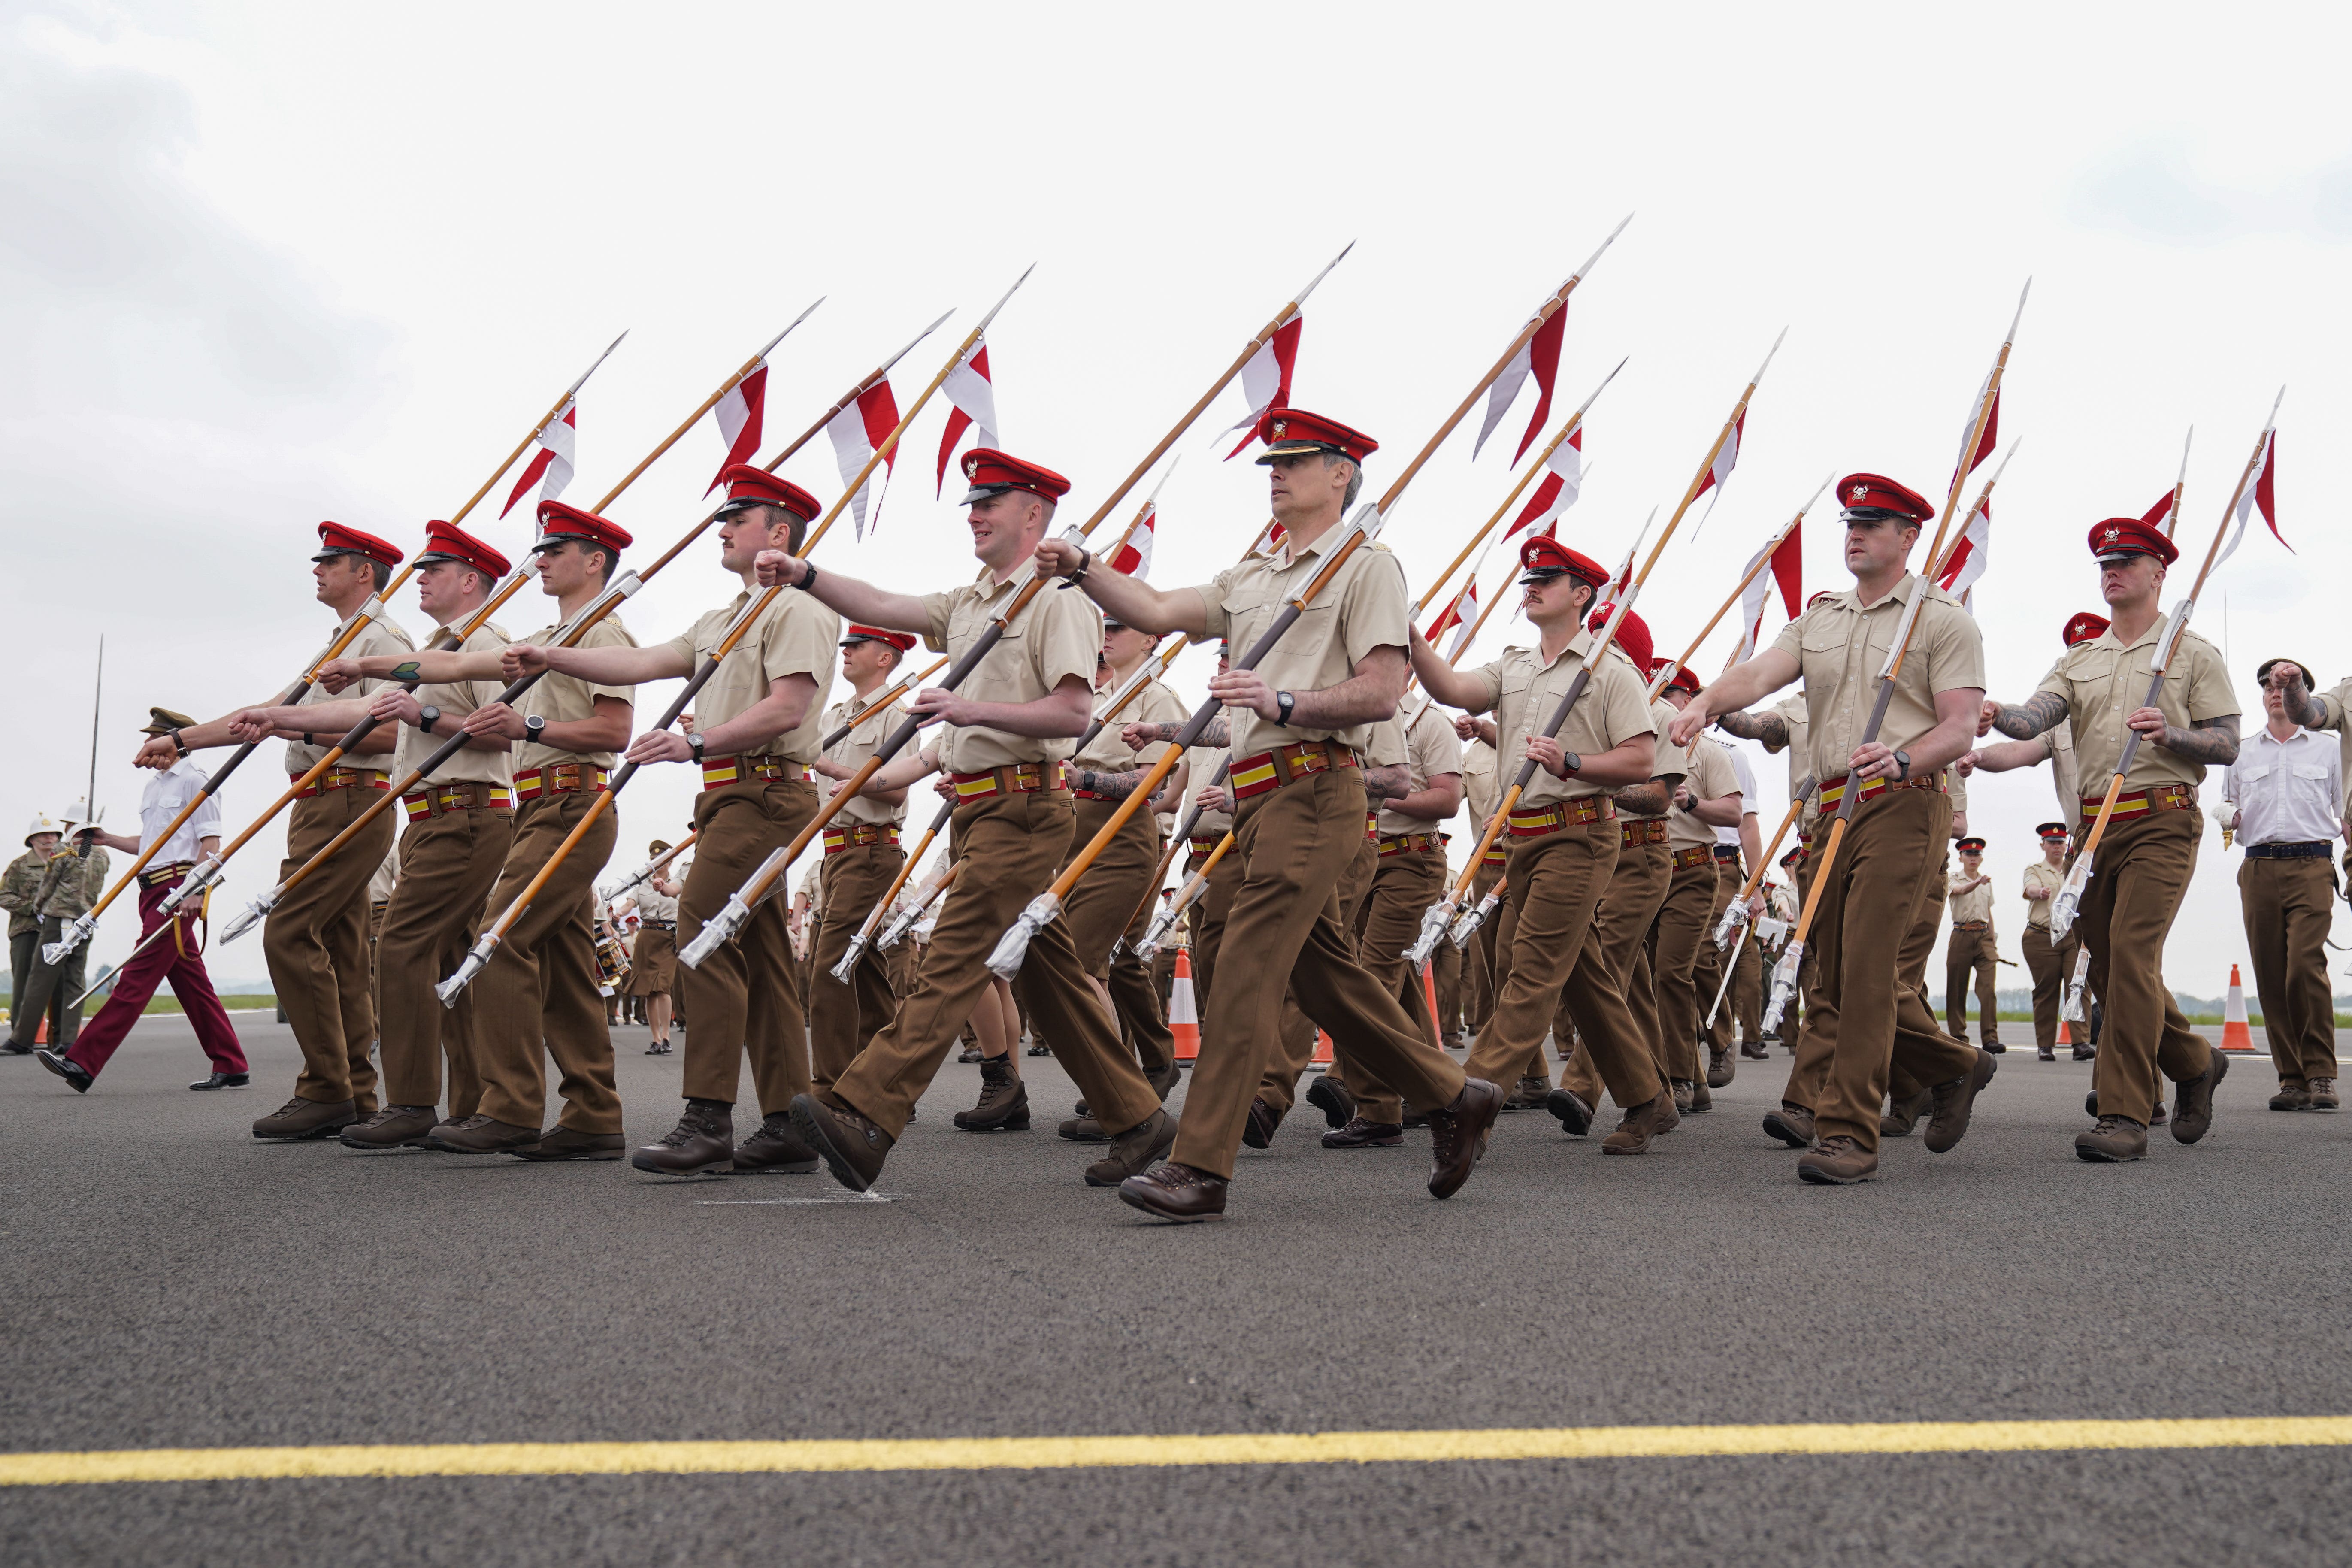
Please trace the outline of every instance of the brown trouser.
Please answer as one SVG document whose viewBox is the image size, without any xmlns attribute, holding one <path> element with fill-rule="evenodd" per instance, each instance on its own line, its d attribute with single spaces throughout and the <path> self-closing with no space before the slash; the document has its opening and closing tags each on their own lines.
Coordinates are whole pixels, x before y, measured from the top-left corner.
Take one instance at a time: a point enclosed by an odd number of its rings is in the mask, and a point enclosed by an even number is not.
<svg viewBox="0 0 2352 1568">
<path fill-rule="evenodd" d="M 1711 902 L 1694 968 L 1694 992 L 1699 1034 L 1712 1052 L 1727 1051 L 1737 1041 L 1729 1001 L 1719 1010 L 1713 1005 L 1723 977 L 1726 953 L 1715 944 L 1714 934 L 1740 881 L 1737 865 L 1717 859 L 1714 863 L 1715 879 L 1710 890 Z"/>
<path fill-rule="evenodd" d="M 682 1055 L 684 1096 L 732 1105 L 736 1100 L 747 1054 L 761 1117 L 784 1113 L 793 1097 L 810 1089 L 804 1004 L 788 931 L 789 897 L 784 890 L 787 867 L 771 897 L 753 910 L 734 940 L 722 944 L 697 967 L 679 966 L 679 993 L 691 1019 Z M 693 819 L 698 836 L 679 902 L 677 942 L 683 952 L 772 851 L 785 846 L 814 818 L 818 804 L 814 785 L 797 778 L 765 780 L 753 776 L 698 795 Z"/>
<path fill-rule="evenodd" d="M 1303 1011 L 1295 992 L 1286 988 L 1283 998 L 1276 1054 L 1268 1062 L 1257 1093 L 1279 1117 L 1295 1106 L 1299 1080 L 1309 1068 L 1318 1045 L 1316 1026 Z M 1361 963 L 1360 915 L 1370 890 L 1378 864 L 1376 845 L 1362 839 L 1340 876 L 1336 890 L 1338 918 L 1350 957 Z M 1227 853 L 1229 861 L 1238 850 Z"/>
<path fill-rule="evenodd" d="M 1444 896 L 1447 873 L 1442 850 L 1402 850 L 1376 859 L 1374 878 L 1357 916 L 1358 949 L 1361 966 L 1395 998 L 1426 1039 L 1437 1040 L 1424 993 L 1423 975 L 1404 954 L 1418 936 L 1423 911 Z M 1402 1100 L 1340 1037 L 1334 1036 L 1334 1072 L 1358 1100 L 1363 1121 L 1391 1126 L 1402 1121 Z"/>
<path fill-rule="evenodd" d="M 2244 926 L 2273 1067 L 2283 1083 L 2336 1078 L 2335 1015 L 2325 944 L 2330 925 L 2335 888 L 2334 868 L 2327 858 L 2249 858 L 2242 861 L 2238 878 Z"/>
<path fill-rule="evenodd" d="M 543 1124 L 546 1096 L 544 1057 L 553 1057 L 560 1077 L 561 1126 L 581 1133 L 619 1133 L 622 1122 L 606 1002 L 598 991 L 594 931 L 595 879 L 608 860 L 619 829 L 617 807 L 608 806 L 511 928 L 472 988 L 483 1113 L 509 1125 L 537 1128 Z M 519 896 L 591 809 L 594 795 L 573 793 L 537 797 L 516 809 L 513 842 L 488 910 L 494 920 Z"/>
<path fill-rule="evenodd" d="M 1737 1039 L 1753 1044 L 1761 1041 L 1764 964 L 1752 919 L 1742 925 L 1743 939 L 1736 935 L 1737 952 L 1733 961 L 1734 975 L 1730 993 L 1725 1001 L 1722 1016 L 1737 1020 Z"/>
<path fill-rule="evenodd" d="M 1621 1105 L 1640 1105 L 1656 1097 L 1661 1088 L 1647 1045 L 1640 1037 L 1594 920 L 1619 860 L 1621 829 L 1615 820 L 1603 820 L 1514 842 L 1507 867 L 1508 884 L 1497 931 L 1498 978 L 1495 1009 L 1474 1046 L 1465 1069 L 1470 1077 L 1508 1082 L 1551 1029 L 1564 1000 L 1576 1026 L 1580 1049 L 1590 1053 L 1603 1081 Z"/>
<path fill-rule="evenodd" d="M 1149 896 L 1163 847 L 1153 815 L 1139 806 L 1070 891 L 1062 914 L 1082 968 L 1107 986 L 1123 1044 L 1135 1054 L 1146 1075 L 1163 1073 L 1172 1058 L 1172 1039 L 1148 970 L 1125 949 L 1117 963 L 1110 961 L 1110 949 L 1124 934 L 1130 942 L 1140 940 L 1158 901 Z M 1068 859 L 1075 859 L 1110 820 L 1120 802 L 1078 800 L 1074 802 L 1075 826 Z"/>
<path fill-rule="evenodd" d="M 487 918 L 484 908 L 514 842 L 516 826 L 512 809 L 456 810 L 409 823 L 400 838 L 400 877 L 388 903 L 377 945 L 383 1094 L 388 1105 L 434 1107 L 441 1099 L 443 1058 L 448 1062 L 449 1116 L 462 1120 L 478 1110 L 482 1089 L 473 986 L 445 1009 L 434 988 L 456 970 Z"/>
<path fill-rule="evenodd" d="M 1665 1076 L 1675 1081 L 1695 1082 L 1700 1076 L 1696 1041 L 1704 1008 L 1698 994 L 1698 963 L 1701 947 L 1711 947 L 1709 921 L 1718 882 L 1711 862 L 1675 869 L 1647 942 L 1659 1015 L 1659 1038 L 1665 1055 Z"/>
<path fill-rule="evenodd" d="M 1495 914 L 1483 922 L 1473 935 L 1465 951 L 1465 969 L 1468 980 L 1465 1026 L 1473 1037 L 1485 1027 L 1492 1011 L 1496 994 L 1496 935 L 1500 905 Z M 1502 876 L 1502 866 L 1482 863 L 1473 879 L 1464 912 L 1479 905 Z"/>
<path fill-rule="evenodd" d="M 2079 948 L 2079 935 L 2071 930 L 2065 943 L 2053 945 L 2048 924 L 2027 924 L 2021 934 L 2021 950 L 2032 978 L 2036 1045 L 2042 1050 L 2053 1049 L 2060 1028 L 2063 983 L 2070 977 Z"/>
<path fill-rule="evenodd" d="M 1972 973 L 1978 1006 L 1980 1040 L 1988 1046 L 1998 1042 L 1997 959 L 1993 933 L 1990 924 L 1973 929 L 1952 928 L 1946 947 L 1946 1002 L 1947 1031 L 1958 1038 L 1967 1038 L 1967 994 Z"/>
<path fill-rule="evenodd" d="M 1442 1039 L 1451 1044 L 1464 1030 L 1464 964 L 1462 952 L 1449 941 L 1440 941 L 1432 961 L 1438 1007 L 1438 1024 Z M 1444 881 L 1441 878 L 1441 894 Z"/>
<path fill-rule="evenodd" d="M 824 860 L 823 880 L 824 901 L 810 967 L 809 1010 L 813 1082 L 818 1089 L 829 1089 L 872 1036 L 895 1015 L 897 1001 L 887 956 L 869 943 L 845 984 L 833 978 L 833 971 L 903 866 L 906 855 L 898 844 L 878 843 L 843 848 Z"/>
<path fill-rule="evenodd" d="M 271 983 L 304 1058 L 295 1096 L 323 1104 L 352 1100 L 363 1115 L 377 1110 L 377 1073 L 369 1055 L 378 1035 L 368 941 L 369 884 L 394 842 L 400 807 L 394 803 L 339 854 L 290 890 L 264 921 L 263 946 Z M 380 791 L 346 788 L 295 801 L 289 809 L 281 882 L 383 796 Z"/>
<path fill-rule="evenodd" d="M 889 1025 L 873 1037 L 832 1088 L 829 1096 L 896 1137 L 992 982 L 985 961 L 1027 904 L 1049 886 L 1067 859 L 1074 826 L 1071 796 L 1065 790 L 995 795 L 959 805 L 951 817 L 953 853 L 961 868 L 945 900 L 915 984 Z M 1075 950 L 1068 921 L 1055 920 L 1034 936 L 1013 987 L 1016 998 L 1105 1130 L 1116 1136 L 1142 1122 L 1159 1108 L 1159 1098 L 1118 1041 Z"/>
<path fill-rule="evenodd" d="M 2096 1083 L 2100 1114 L 2125 1116 L 2146 1126 L 2158 1100 L 2158 1072 L 2177 1082 L 2193 1079 L 2210 1069 L 2212 1048 L 2189 1027 L 2162 979 L 2163 947 L 2194 868 L 2202 822 L 2193 808 L 2156 810 L 2110 820 L 2078 911 L 2077 926 L 2092 955 L 2088 982 L 2105 1009 Z"/>
<path fill-rule="evenodd" d="M 1601 900 L 1595 917 L 1595 935 L 1602 957 L 1618 981 L 1637 1038 L 1650 1055 L 1658 1079 L 1668 1078 L 1668 1062 L 1660 1026 L 1656 990 L 1651 970 L 1648 938 L 1666 898 L 1674 874 L 1671 851 L 1664 843 L 1624 847 L 1621 844 L 1615 872 Z M 1560 1084 L 1590 1106 L 1598 1106 L 1602 1085 L 1590 1052 L 1580 1049 L 1563 1065 Z M 1543 1072 L 1539 1051 L 1527 1070 L 1530 1077 Z"/>
<path fill-rule="evenodd" d="M 1239 805 L 1232 858 L 1240 859 L 1242 876 L 1227 910 L 1217 985 L 1203 1026 L 1202 1050 L 1172 1159 L 1229 1180 L 1250 1105 L 1280 1047 L 1281 1008 L 1286 984 L 1305 1013 L 1418 1110 L 1443 1109 L 1462 1094 L 1464 1069 L 1429 1042 L 1402 1007 L 1357 961 L 1353 933 L 1343 921 L 1338 890 L 1344 875 L 1364 847 L 1366 798 L 1357 769 L 1315 772 Z"/>
</svg>

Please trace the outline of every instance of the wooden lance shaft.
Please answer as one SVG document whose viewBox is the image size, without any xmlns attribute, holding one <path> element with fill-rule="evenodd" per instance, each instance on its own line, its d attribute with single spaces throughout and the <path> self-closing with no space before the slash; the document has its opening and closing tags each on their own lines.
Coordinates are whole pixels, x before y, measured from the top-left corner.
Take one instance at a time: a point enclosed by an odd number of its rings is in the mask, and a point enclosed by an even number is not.
<svg viewBox="0 0 2352 1568">
<path fill-rule="evenodd" d="M 938 882 L 931 887 L 913 908 L 906 911 L 891 929 L 883 935 L 880 945 L 886 950 L 894 945 L 898 939 L 920 921 L 923 913 L 945 893 L 954 882 L 963 865 L 961 859 L 950 864 Z"/>
<path fill-rule="evenodd" d="M 1156 870 L 1136 909 L 1119 928 L 1122 933 L 1132 928 L 1136 919 L 1140 918 L 1164 884 L 1169 871 L 1176 858 L 1189 843 L 1203 810 L 1196 796 L 1195 803 L 1180 822 L 1165 846 Z M 1225 784 L 1230 773 L 1231 758 L 1229 753 L 1205 787 L 1221 787 Z M 1114 942 L 1111 956 L 1115 958 L 1128 946 L 1123 934 Z"/>
<path fill-rule="evenodd" d="M 1720 621 L 1740 599 L 1755 578 L 1769 566 L 1773 555 L 1797 528 L 1831 480 L 1825 477 L 1822 486 L 1784 528 L 1767 543 L 1747 569 L 1738 584 L 1678 658 L 1664 664 L 1654 674 L 1644 701 L 1655 701 L 1675 671 L 1684 668 Z"/>
<path fill-rule="evenodd" d="M 729 393 L 761 365 L 767 354 L 824 301 L 822 296 L 723 382 L 680 425 L 611 488 L 589 510 L 601 515 L 628 488 Z"/>
<path fill-rule="evenodd" d="M 799 436 L 783 447 L 775 456 L 761 466 L 772 474 L 787 459 L 829 426 L 833 419 L 883 380 L 902 358 L 953 314 L 951 310 L 941 315 L 874 370 L 857 382 Z"/>
<path fill-rule="evenodd" d="M 1757 892 L 1788 833 L 1800 819 L 1804 806 L 1814 792 L 1815 784 L 1810 773 L 1801 779 L 1782 819 L 1761 855 L 1758 865 L 1750 869 L 1734 900 L 1727 906 L 1713 938 L 1719 948 L 1728 941 L 1734 927 L 1747 921 L 1746 906 Z"/>
<path fill-rule="evenodd" d="M 836 981 L 847 984 L 849 976 L 879 928 L 892 901 L 897 899 L 919 862 L 951 816 L 956 803 L 950 799 L 943 804 L 911 851 L 903 856 L 901 867 L 886 890 L 865 917 L 842 958 L 830 972 Z"/>
<path fill-rule="evenodd" d="M 829 749 L 845 739 L 861 723 L 889 708 L 912 687 L 919 684 L 945 666 L 949 661 L 943 657 L 921 671 L 900 679 L 877 697 L 875 700 L 823 738 L 820 749 Z"/>
</svg>

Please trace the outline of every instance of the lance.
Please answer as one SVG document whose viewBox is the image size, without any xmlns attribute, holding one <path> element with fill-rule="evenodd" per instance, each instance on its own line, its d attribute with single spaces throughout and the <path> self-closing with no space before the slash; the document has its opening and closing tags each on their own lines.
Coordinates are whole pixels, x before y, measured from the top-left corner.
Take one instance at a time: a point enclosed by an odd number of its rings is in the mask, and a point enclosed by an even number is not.
<svg viewBox="0 0 2352 1568">
<path fill-rule="evenodd" d="M 622 478 L 590 510 L 601 515 L 610 504 L 727 395 L 761 366 L 769 353 L 825 300 L 821 296 L 713 391 L 688 418 Z"/>
<path fill-rule="evenodd" d="M 1254 669 L 1356 551 L 1371 542 L 1416 474 L 1538 331 L 1564 305 L 1583 275 L 1615 237 L 1614 230 L 1591 258 L 1549 297 L 1456 408 L 1433 433 L 1379 500 L 1362 507 L 1340 527 L 1337 549 L 1305 588 L 1284 606 L 1234 669 Z M 1223 705 L 1212 696 L 1197 709 L 1158 760 L 1088 844 L 1045 891 L 1036 897 L 1004 934 L 987 962 L 992 972 L 1008 981 L 1019 973 L 1033 937 L 1056 918 L 1069 891 L 1157 787 Z"/>
<path fill-rule="evenodd" d="M 100 716 L 102 708 L 104 638 L 102 633 L 99 640 L 94 680 L 92 737 L 89 782 L 85 796 L 86 808 L 95 816 L 98 807 L 95 796 L 95 790 Z"/>
<path fill-rule="evenodd" d="M 668 864 L 698 838 L 698 830 L 689 832 L 676 844 L 642 866 L 606 897 L 608 905 L 638 884 L 646 880 Z"/>
<path fill-rule="evenodd" d="M 1964 516 L 1970 520 L 1989 507 L 1990 498 L 2021 441 L 2021 436 L 2011 444 L 1990 477 L 1982 488 L 1975 503 Z M 1964 524 L 1959 537 L 1956 537 L 1942 557 L 1933 562 L 1929 580 L 1934 582 L 1950 569 L 1965 540 L 1966 525 Z"/>
<path fill-rule="evenodd" d="M 2150 682 L 2142 706 L 2156 706 L 2168 667 L 2207 580 L 2223 557 L 2222 546 L 2231 532 L 2231 521 L 2273 437 L 2277 409 L 2284 395 L 2283 387 L 2225 507 L 2222 519 L 2188 596 L 2176 605 L 2160 634 L 2151 662 Z M 2094 858 L 2109 823 L 2126 779 L 2144 737 L 2135 729 L 2127 737 L 2095 816 L 2065 884 L 2053 901 L 2051 927 L 2053 942 L 2063 941 L 2071 929 L 2094 868 Z"/>
<path fill-rule="evenodd" d="M 1821 486 L 1779 533 L 1773 536 L 1750 562 L 1738 584 L 1690 643 L 1679 658 L 1669 660 L 1656 671 L 1645 694 L 1645 702 L 1655 701 L 1675 672 L 1684 668 L 1727 613 L 1738 602 L 1755 578 L 1767 567 L 1773 554 L 1795 531 L 1834 477 L 1826 475 Z"/>
<path fill-rule="evenodd" d="M 1203 811 L 1196 791 L 1194 802 L 1171 836 L 1141 900 L 1120 929 L 1124 933 L 1145 910 L 1165 883 L 1169 870 L 1182 847 L 1188 845 Z M 1231 759 L 1229 753 L 1204 788 L 1223 786 L 1230 773 Z M 1112 943 L 1111 956 L 1115 959 L 1128 947 L 1123 934 Z"/>
<path fill-rule="evenodd" d="M 772 853 L 678 956 L 690 968 L 734 935 L 772 883 L 867 780 L 919 734 L 922 720 L 912 715 L 890 734 L 854 777 L 845 783 L 792 843 Z M 1084 522 L 1063 531 L 1063 540 L 1081 543 L 1184 433 L 1275 331 L 1297 313 L 1301 302 L 1348 252 L 1345 248 L 1279 310 L 1225 370 Z M 1002 638 L 1012 623 L 1045 584 L 1033 571 L 1013 595 L 1003 612 L 993 619 L 940 681 L 941 689 L 954 690 Z M 978 336 L 977 330 L 949 368 L 958 363 Z"/>
<path fill-rule="evenodd" d="M 1639 595 L 1655 564 L 1711 475 L 1717 458 L 1736 431 L 1762 377 L 1785 337 L 1785 328 L 1748 383 L 1702 461 L 1674 513 L 1627 588 L 1619 597 L 1601 634 L 1549 721 L 1543 734 L 1556 737 L 1590 682 L 1591 671 L 1615 640 L 1621 623 Z M 1459 879 L 1440 900 L 1425 910 L 1421 931 L 1405 954 L 1419 967 L 1425 967 L 1464 903 L 1479 867 L 1536 772 L 1536 761 L 1527 757 L 1488 821 Z"/>
<path fill-rule="evenodd" d="M 1157 913 L 1142 939 L 1136 944 L 1135 952 L 1139 963 L 1150 963 L 1168 933 L 1203 891 L 1207 878 L 1237 841 L 1230 828 L 1204 860 L 1201 868 L 1191 875 L 1167 909 Z"/>
<path fill-rule="evenodd" d="M 869 911 L 850 942 L 843 957 L 829 972 L 836 982 L 846 984 L 894 900 L 898 897 L 917 864 L 951 816 L 957 802 L 950 800 L 944 802 L 910 852 L 902 858 L 902 865 L 885 892 Z"/>
<path fill-rule="evenodd" d="M 889 708 L 912 686 L 927 679 L 944 666 L 949 661 L 943 657 L 921 671 L 900 679 L 887 689 L 869 704 L 824 737 L 821 742 L 821 749 L 829 749 L 845 739 L 861 723 Z"/>
<path fill-rule="evenodd" d="M 885 379 L 895 365 L 954 313 L 951 310 L 943 313 L 874 370 L 857 382 L 798 437 L 790 442 L 761 468 L 772 473 L 829 425 L 834 418 L 856 402 L 857 398 Z"/>
<path fill-rule="evenodd" d="M 892 948 L 919 923 L 925 911 L 942 896 L 954 881 L 963 864 L 960 859 L 950 863 L 922 894 L 918 902 L 901 914 L 884 933 L 878 944 L 883 952 Z"/>
<path fill-rule="evenodd" d="M 1817 788 L 1813 777 L 1809 773 L 1801 777 L 1792 792 L 1792 797 L 1780 825 L 1760 856 L 1759 864 L 1752 868 L 1717 925 L 1713 939 L 1719 949 L 1731 941 L 1734 929 L 1748 921 L 1748 903 L 1754 897 L 1785 837 L 1801 818 L 1801 811 Z"/>
<path fill-rule="evenodd" d="M 488 963 L 507 933 L 637 772 L 639 763 L 628 761 L 611 776 L 608 785 L 522 891 L 476 942 L 456 973 L 435 987 L 446 1008 L 450 1005 Z M 858 494 L 876 468 L 892 455 L 905 432 L 1034 269 L 1034 262 L 979 321 L 890 432 L 882 440 L 800 547 L 803 555 L 812 551 Z M 784 589 L 780 585 L 767 589 L 750 601 L 648 733 L 665 731 L 678 718 L 746 632 L 768 609 Z M 837 791 L 820 822 L 845 803 L 846 795 Z"/>
<path fill-rule="evenodd" d="M 1736 975 L 1736 964 L 1749 935 L 1748 927 L 1742 925 L 1737 942 L 1722 961 L 1723 978 L 1702 1026 L 1703 1030 L 1711 1030 L 1724 1001 Z"/>
<path fill-rule="evenodd" d="M 2077 1024 L 2085 1022 L 2085 1013 L 2083 1002 L 2091 956 L 2087 944 L 2080 947 L 2073 973 L 2063 988 L 2061 1013 L 2062 1021 Z"/>
<path fill-rule="evenodd" d="M 1775 969 L 1765 1020 L 1767 1033 L 1774 1029 L 1795 993 L 1797 973 L 1818 907 L 1863 791 L 1858 781 L 1850 778 L 1829 832 L 1811 893 L 1800 914 L 1797 929 Z M 1967 432 L 1927 560 L 1931 565 L 1938 560 L 1973 459 L 1993 412 L 2031 286 L 2030 278 L 2021 296 L 2011 327 L 1998 351 Z M 1880 674 L 1874 707 L 1862 737 L 1862 745 L 1876 742 L 1929 584 L 1924 579 L 1904 609 Z"/>
<path fill-rule="evenodd" d="M 1082 752 L 1128 705 L 1151 679 L 1165 674 L 1175 659 L 1191 644 L 1190 634 L 1184 634 L 1164 653 L 1153 658 L 1147 658 L 1110 697 L 1076 743 L 1073 752 Z"/>
<path fill-rule="evenodd" d="M 155 855 L 263 742 L 242 742 L 165 828 L 157 834 L 121 876 L 82 917 L 79 918 L 50 948 L 57 952 L 53 964 L 88 940 L 102 912 L 136 878 Z M 302 675 L 271 705 L 283 706 L 298 702 L 315 683 L 320 667 L 341 656 L 372 622 L 385 613 L 385 603 L 418 569 L 412 561 L 380 593 L 371 595 L 352 620 L 310 665 Z M 562 413 L 586 381 L 627 335 L 625 331 L 555 400 L 541 418 L 449 521 L 460 521 Z M 163 907 L 167 916 L 189 895 L 175 888 Z M 327 764 L 321 763 L 303 782 L 321 772 Z M 198 887 L 209 885 L 208 879 L 197 882 Z"/>
<path fill-rule="evenodd" d="M 2185 494 L 2185 479 L 2190 447 L 2193 443 L 2193 425 L 2185 437 L 2180 469 L 2162 528 L 2166 537 L 2170 538 L 2176 531 Z"/>
</svg>

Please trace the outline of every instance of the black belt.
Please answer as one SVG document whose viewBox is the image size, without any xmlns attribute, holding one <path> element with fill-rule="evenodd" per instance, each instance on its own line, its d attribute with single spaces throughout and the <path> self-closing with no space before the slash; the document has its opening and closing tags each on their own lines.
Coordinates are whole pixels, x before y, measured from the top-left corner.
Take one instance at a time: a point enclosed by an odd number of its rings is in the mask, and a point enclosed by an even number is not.
<svg viewBox="0 0 2352 1568">
<path fill-rule="evenodd" d="M 2332 855 L 2333 840 L 2322 840 L 2294 843 L 2247 845 L 2244 852 L 2249 859 L 2285 859 L 2326 858 Z"/>
<path fill-rule="evenodd" d="M 669 921 L 642 920 L 641 923 L 642 927 L 667 931 L 675 931 L 677 922 Z"/>
</svg>

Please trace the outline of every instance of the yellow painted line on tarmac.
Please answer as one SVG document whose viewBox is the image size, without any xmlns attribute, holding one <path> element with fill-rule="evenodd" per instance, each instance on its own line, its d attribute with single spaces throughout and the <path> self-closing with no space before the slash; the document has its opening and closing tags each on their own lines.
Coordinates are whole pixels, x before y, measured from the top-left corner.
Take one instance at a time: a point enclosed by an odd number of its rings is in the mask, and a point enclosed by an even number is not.
<svg viewBox="0 0 2352 1568">
<path fill-rule="evenodd" d="M 532 1443 L 198 1448 L 0 1454 L 0 1486 L 47 1486 L 100 1483 L 352 1478 L 887 1472 L 1765 1456 L 2352 1446 L 2352 1416 L 2313 1417 L 1711 1426 L 873 1440 Z"/>
</svg>

